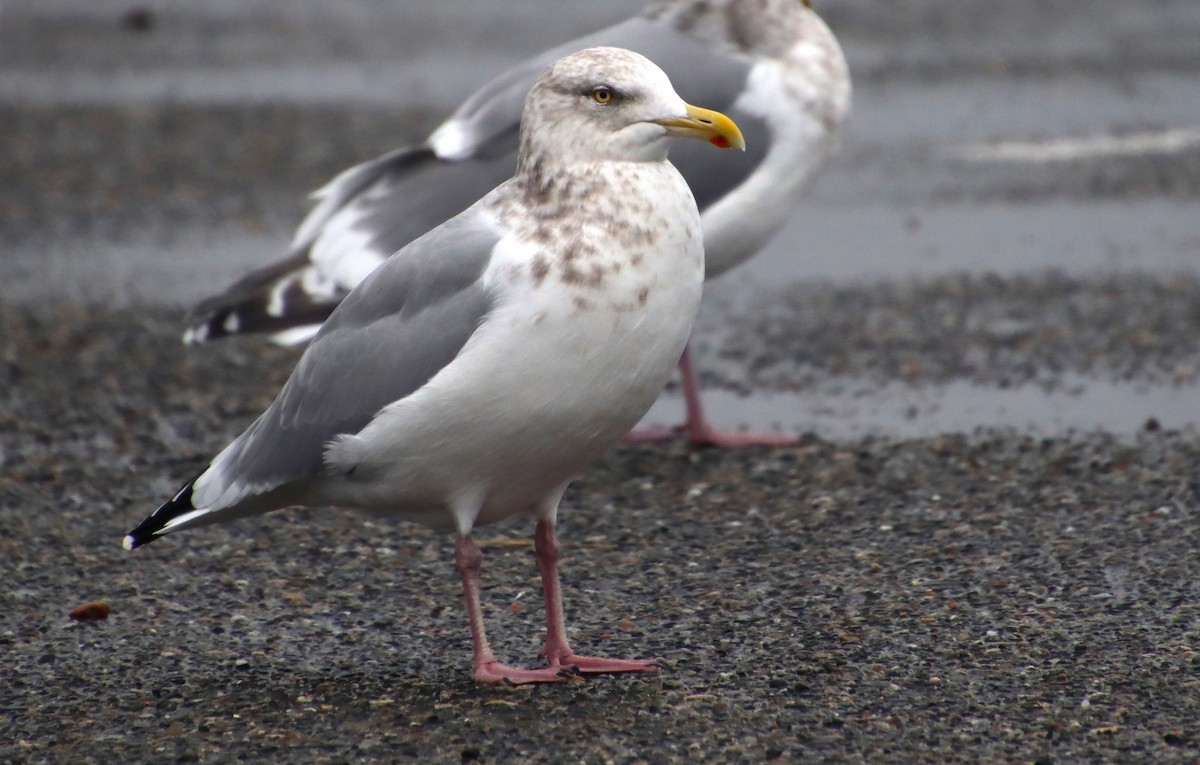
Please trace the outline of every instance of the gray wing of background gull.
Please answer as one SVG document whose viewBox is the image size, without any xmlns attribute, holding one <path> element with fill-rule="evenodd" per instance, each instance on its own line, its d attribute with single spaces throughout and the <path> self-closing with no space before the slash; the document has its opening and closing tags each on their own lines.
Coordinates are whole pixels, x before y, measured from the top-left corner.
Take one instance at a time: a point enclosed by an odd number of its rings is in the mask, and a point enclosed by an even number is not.
<svg viewBox="0 0 1200 765">
<path fill-rule="evenodd" d="M 322 472 L 325 444 L 340 434 L 359 432 L 383 407 L 416 391 L 454 359 L 485 318 L 493 302 L 480 281 L 502 232 L 488 215 L 475 206 L 414 242 L 371 274 L 353 294 L 336 308 L 301 358 L 293 374 L 269 409 L 205 468 L 217 473 L 194 491 L 198 505 L 220 504 L 218 498 L 254 494 L 261 495 L 231 511 L 208 514 L 201 524 L 254 513 L 258 507 L 303 488 L 304 482 Z M 157 527 L 192 510 L 194 479 L 142 524 Z"/>
<path fill-rule="evenodd" d="M 615 45 L 639 52 L 662 67 L 683 99 L 721 110 L 737 122 L 746 137 L 747 154 L 714 158 L 701 146 L 682 145 L 672 148 L 671 159 L 687 180 L 702 211 L 747 180 L 768 154 L 773 136 L 758 108 L 748 112 L 739 102 L 748 90 L 747 79 L 756 63 L 777 50 L 750 54 L 755 42 L 739 38 L 740 29 L 726 17 L 719 26 L 700 19 L 708 4 L 692 1 L 656 5 L 639 16 L 548 51 L 496 77 L 467 100 L 424 144 L 398 150 L 348 169 L 313 195 L 319 201 L 298 229 L 287 258 L 248 275 L 226 291 L 198 305 L 184 341 L 199 342 L 235 333 L 270 332 L 276 342 L 287 344 L 309 340 L 323 319 L 361 279 L 393 252 L 461 210 L 513 173 L 519 123 L 525 95 L 543 69 L 561 55 L 593 45 Z M 796 104 L 779 103 L 777 109 L 800 109 Z M 714 56 L 714 37 L 724 55 Z M 830 38 L 827 28 L 812 14 Z"/>
</svg>

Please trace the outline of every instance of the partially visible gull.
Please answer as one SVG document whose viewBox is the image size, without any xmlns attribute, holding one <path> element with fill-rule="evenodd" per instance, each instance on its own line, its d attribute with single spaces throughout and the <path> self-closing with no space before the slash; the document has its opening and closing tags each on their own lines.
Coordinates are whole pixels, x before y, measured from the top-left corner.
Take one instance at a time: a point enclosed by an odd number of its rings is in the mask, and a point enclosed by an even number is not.
<svg viewBox="0 0 1200 765">
<path fill-rule="evenodd" d="M 472 96 L 421 145 L 405 148 L 346 170 L 314 195 L 318 202 L 296 232 L 288 258 L 253 273 L 197 307 L 184 341 L 198 342 L 240 332 L 268 332 L 281 344 L 306 342 L 337 303 L 390 254 L 475 201 L 512 172 L 521 104 L 538 73 L 551 61 L 588 45 L 613 45 L 635 50 L 661 65 L 686 101 L 709 104 L 730 114 L 748 135 L 751 156 L 713 160 L 692 146 L 681 146 L 672 159 L 688 181 L 702 211 L 708 277 L 718 276 L 751 257 L 770 240 L 797 205 L 809 183 L 835 149 L 849 110 L 851 89 L 847 66 L 836 38 L 805 0 L 671 0 L 654 4 L 641 15 L 546 52 L 495 78 Z M 688 409 L 687 433 L 695 446 L 791 443 L 791 438 L 715 432 L 705 421 L 687 354 L 680 363 Z"/>
<path fill-rule="evenodd" d="M 662 71 L 640 54 L 599 46 L 556 61 L 537 81 L 526 100 L 516 174 L 462 213 L 397 252 L 359 284 L 325 322 L 273 404 L 201 472 L 124 538 L 130 550 L 168 532 L 253 515 L 294 504 L 346 506 L 457 530 L 456 561 L 465 592 L 474 647 L 474 677 L 484 683 L 560 682 L 568 673 L 649 672 L 652 662 L 578 656 L 567 643 L 557 570 L 558 546 L 554 531 L 559 502 L 571 479 L 628 431 L 653 403 L 682 352 L 698 308 L 704 272 L 703 237 L 698 209 L 684 179 L 666 159 L 671 137 L 701 138 L 723 147 L 746 146 L 737 127 L 724 115 L 685 104 Z M 518 669 L 497 662 L 485 636 L 480 601 L 481 552 L 472 538 L 473 527 L 525 514 L 536 518 L 535 548 L 547 606 L 546 668 Z"/>
</svg>

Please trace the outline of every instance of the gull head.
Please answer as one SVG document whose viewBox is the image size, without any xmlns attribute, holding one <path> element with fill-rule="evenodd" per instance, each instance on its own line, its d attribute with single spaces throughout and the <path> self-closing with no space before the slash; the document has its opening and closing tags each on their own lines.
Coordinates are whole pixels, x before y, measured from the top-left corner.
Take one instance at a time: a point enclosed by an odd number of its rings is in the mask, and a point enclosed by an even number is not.
<svg viewBox="0 0 1200 765">
<path fill-rule="evenodd" d="M 520 166 L 534 162 L 656 161 L 665 159 L 671 138 L 702 139 L 722 148 L 744 148 L 744 141 L 738 128 L 725 114 L 686 104 L 675 92 L 666 74 L 647 58 L 628 50 L 609 47 L 589 48 L 556 61 L 542 74 L 527 96 L 521 128 Z"/>
</svg>

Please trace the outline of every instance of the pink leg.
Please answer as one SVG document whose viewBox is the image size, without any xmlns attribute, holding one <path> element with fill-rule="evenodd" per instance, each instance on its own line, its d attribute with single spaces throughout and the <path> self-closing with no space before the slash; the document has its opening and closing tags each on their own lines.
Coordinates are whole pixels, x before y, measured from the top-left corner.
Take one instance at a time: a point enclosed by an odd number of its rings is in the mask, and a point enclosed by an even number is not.
<svg viewBox="0 0 1200 765">
<path fill-rule="evenodd" d="M 733 431 L 718 431 L 710 426 L 705 416 L 700 394 L 691 365 L 689 348 L 685 348 L 679 363 L 679 368 L 682 380 L 686 409 L 686 421 L 682 429 L 687 433 L 689 445 L 694 448 L 764 446 L 777 447 L 798 445 L 798 437 L 771 433 L 753 433 Z M 635 431 L 626 437 L 626 442 L 636 443 L 659 442 L 669 440 L 675 435 L 676 430 L 654 429 L 645 431 Z"/>
<path fill-rule="evenodd" d="M 547 619 L 547 632 L 545 645 L 542 654 L 550 663 L 550 669 L 573 668 L 581 673 L 655 672 L 657 668 L 653 662 L 580 656 L 571 651 L 565 632 L 565 623 L 557 565 L 559 554 L 559 546 L 551 523 L 539 519 L 535 534 L 535 547 L 539 571 L 543 585 Z"/>
<path fill-rule="evenodd" d="M 496 660 L 486 637 L 480 600 L 480 574 L 482 555 L 478 546 L 470 536 L 459 536 L 456 542 L 456 567 L 461 578 L 467 603 L 474 655 L 474 679 L 479 683 L 513 685 L 531 683 L 560 683 L 566 681 L 567 675 L 561 671 L 561 667 L 555 666 L 539 669 L 523 669 L 507 666 Z"/>
</svg>

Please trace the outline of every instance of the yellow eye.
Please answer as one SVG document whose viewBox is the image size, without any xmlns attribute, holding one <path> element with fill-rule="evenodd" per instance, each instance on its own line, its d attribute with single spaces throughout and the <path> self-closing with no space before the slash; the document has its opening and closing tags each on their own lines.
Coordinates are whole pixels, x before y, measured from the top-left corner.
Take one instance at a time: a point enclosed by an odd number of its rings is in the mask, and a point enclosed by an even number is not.
<svg viewBox="0 0 1200 765">
<path fill-rule="evenodd" d="M 592 94 L 592 98 L 596 103 L 604 105 L 610 103 L 613 98 L 613 93 L 608 87 L 600 86 L 593 89 Z"/>
</svg>

